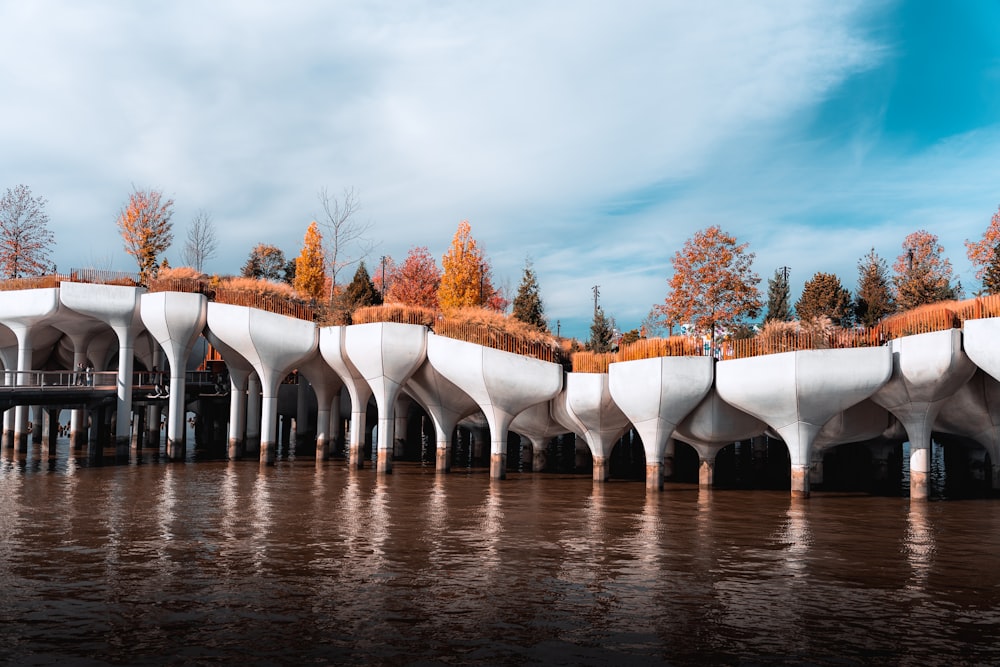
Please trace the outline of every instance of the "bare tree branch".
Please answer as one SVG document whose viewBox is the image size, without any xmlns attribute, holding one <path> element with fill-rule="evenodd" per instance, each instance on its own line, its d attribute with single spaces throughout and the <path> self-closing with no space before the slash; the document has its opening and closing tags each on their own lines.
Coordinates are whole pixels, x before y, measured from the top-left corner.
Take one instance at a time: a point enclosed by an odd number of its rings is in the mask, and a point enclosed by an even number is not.
<svg viewBox="0 0 1000 667">
<path fill-rule="evenodd" d="M 323 208 L 324 216 L 319 222 L 325 231 L 326 256 L 330 266 L 331 284 L 336 291 L 338 274 L 341 270 L 358 262 L 369 255 L 376 244 L 365 236 L 374 223 L 358 221 L 355 217 L 361 207 L 356 191 L 352 188 L 345 188 L 341 199 L 330 195 L 325 187 L 318 192 L 318 198 Z M 354 253 L 350 252 L 352 244 L 355 248 Z"/>
<path fill-rule="evenodd" d="M 204 210 L 199 210 L 195 215 L 187 231 L 186 241 L 182 254 L 182 261 L 200 272 L 204 271 L 204 263 L 216 255 L 218 243 L 211 214 Z"/>
</svg>

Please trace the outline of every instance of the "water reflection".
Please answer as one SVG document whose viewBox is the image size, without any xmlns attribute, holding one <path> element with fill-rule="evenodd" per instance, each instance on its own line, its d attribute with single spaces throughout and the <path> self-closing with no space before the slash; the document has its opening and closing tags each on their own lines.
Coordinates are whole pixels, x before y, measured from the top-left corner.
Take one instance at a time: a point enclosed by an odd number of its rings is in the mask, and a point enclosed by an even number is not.
<svg viewBox="0 0 1000 667">
<path fill-rule="evenodd" d="M 907 519 L 907 528 L 905 536 L 904 550 L 912 572 L 908 588 L 915 591 L 924 591 L 931 568 L 936 548 L 935 539 L 928 515 L 928 502 L 911 502 Z"/>
<path fill-rule="evenodd" d="M 261 575 L 265 573 L 267 568 L 269 542 L 273 526 L 271 490 L 271 478 L 274 472 L 273 468 L 261 467 L 258 472 L 254 484 L 249 509 L 251 515 L 250 520 L 251 530 L 249 544 L 249 555 L 251 568 L 255 574 Z"/>
<path fill-rule="evenodd" d="M 788 573 L 796 577 L 806 576 L 807 572 L 807 560 L 812 540 L 812 535 L 809 528 L 807 509 L 809 504 L 807 500 L 793 497 L 786 513 L 786 521 L 783 527 L 779 540 L 786 545 L 783 564 Z"/>
</svg>

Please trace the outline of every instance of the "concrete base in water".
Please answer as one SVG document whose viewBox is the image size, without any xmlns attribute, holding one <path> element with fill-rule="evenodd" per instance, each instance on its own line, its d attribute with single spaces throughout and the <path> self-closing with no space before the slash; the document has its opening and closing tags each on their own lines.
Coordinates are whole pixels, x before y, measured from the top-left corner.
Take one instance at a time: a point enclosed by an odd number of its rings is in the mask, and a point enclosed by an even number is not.
<svg viewBox="0 0 1000 667">
<path fill-rule="evenodd" d="M 238 460 L 242 458 L 244 454 L 244 444 L 242 440 L 237 438 L 230 438 L 228 445 L 228 456 L 229 460 Z"/>
<path fill-rule="evenodd" d="M 259 459 L 261 464 L 266 465 L 274 465 L 276 457 L 277 444 L 274 442 L 262 440 L 260 444 L 260 455 Z"/>
<path fill-rule="evenodd" d="M 910 475 L 910 496 L 911 500 L 919 500 L 923 501 L 928 499 L 929 495 L 929 474 L 926 472 L 915 471 L 911 470 Z"/>
<path fill-rule="evenodd" d="M 183 460 L 183 442 L 172 439 L 168 437 L 166 444 L 166 459 L 169 461 L 179 461 Z"/>
<path fill-rule="evenodd" d="M 436 471 L 439 473 L 448 473 L 450 470 L 450 453 L 448 449 L 442 448 L 438 448 L 436 451 Z"/>
<path fill-rule="evenodd" d="M 701 459 L 699 467 L 699 487 L 711 488 L 714 483 L 714 462 L 706 459 Z"/>
<path fill-rule="evenodd" d="M 490 478 L 492 479 L 501 480 L 506 478 L 506 454 L 493 453 L 490 458 Z"/>
<path fill-rule="evenodd" d="M 543 472 L 547 465 L 548 457 L 547 452 L 544 447 L 538 446 L 540 447 L 534 447 L 532 453 L 532 472 Z"/>
<path fill-rule="evenodd" d="M 356 469 L 363 469 L 364 467 L 363 447 L 360 445 L 351 445 L 349 449 L 348 458 L 349 467 Z"/>
<path fill-rule="evenodd" d="M 646 487 L 647 491 L 663 491 L 663 467 L 660 463 L 646 464 Z"/>
<path fill-rule="evenodd" d="M 377 474 L 391 474 L 392 470 L 392 451 L 389 449 L 378 449 L 377 453 L 376 470 Z"/>
<path fill-rule="evenodd" d="M 593 481 L 598 482 L 604 482 L 608 480 L 609 476 L 609 463 L 607 459 L 600 457 L 593 457 Z"/>
<path fill-rule="evenodd" d="M 804 466 L 792 466 L 791 471 L 791 493 L 792 497 L 802 498 L 806 498 L 810 496 L 809 468 Z"/>
</svg>

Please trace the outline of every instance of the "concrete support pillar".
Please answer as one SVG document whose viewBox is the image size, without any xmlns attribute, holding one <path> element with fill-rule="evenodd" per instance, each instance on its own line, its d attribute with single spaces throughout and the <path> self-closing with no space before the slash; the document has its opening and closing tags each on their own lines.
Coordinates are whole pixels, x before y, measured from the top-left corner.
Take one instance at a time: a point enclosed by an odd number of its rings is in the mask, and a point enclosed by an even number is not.
<svg viewBox="0 0 1000 667">
<path fill-rule="evenodd" d="M 364 466 L 364 452 L 366 427 L 367 399 L 362 406 L 352 400 L 352 411 L 349 426 L 349 466 L 356 469 L 362 469 Z"/>
<path fill-rule="evenodd" d="M 118 372 L 117 379 L 117 404 L 115 433 L 114 437 L 116 450 L 116 457 L 127 457 L 129 448 L 131 432 L 132 379 L 134 359 L 134 347 L 133 334 L 127 327 L 117 326 L 114 328 L 119 340 Z"/>
<path fill-rule="evenodd" d="M 437 473 L 446 473 L 450 472 L 451 460 L 451 444 L 447 434 L 438 433 L 436 447 L 436 459 L 435 468 Z"/>
<path fill-rule="evenodd" d="M 388 415 L 383 416 L 381 413 L 378 420 L 378 425 L 376 445 L 376 470 L 377 474 L 388 474 L 392 472 L 392 465 L 393 445 L 395 437 L 395 421 L 393 410 L 389 408 Z"/>
<path fill-rule="evenodd" d="M 14 436 L 15 409 L 9 409 L 3 412 L 3 448 L 13 448 L 15 443 Z"/>
<path fill-rule="evenodd" d="M 160 447 L 160 430 L 162 414 L 162 409 L 160 405 L 154 404 L 147 405 L 146 428 L 145 447 L 148 449 L 155 449 L 158 451 Z"/>
<path fill-rule="evenodd" d="M 18 342 L 18 355 L 16 380 L 14 384 L 21 386 L 29 385 L 31 380 L 29 370 L 31 370 L 33 350 L 28 340 L 30 336 L 30 327 L 16 330 Z M 22 453 L 27 452 L 28 428 L 28 406 L 16 406 L 14 410 L 13 444 L 16 450 Z"/>
<path fill-rule="evenodd" d="M 993 463 L 991 467 L 992 468 L 991 481 L 991 489 L 995 490 L 1000 489 L 1000 463 Z"/>
<path fill-rule="evenodd" d="M 490 478 L 496 480 L 503 480 L 506 476 L 506 468 L 507 456 L 506 452 L 499 452 L 491 451 L 490 462 Z"/>
<path fill-rule="evenodd" d="M 880 443 L 869 446 L 869 450 L 871 454 L 872 468 L 872 479 L 877 483 L 885 482 L 889 480 L 889 458 L 893 448 L 892 444 L 884 443 Z"/>
<path fill-rule="evenodd" d="M 393 457 L 400 458 L 405 455 L 406 440 L 408 421 L 409 406 L 410 402 L 399 398 L 395 413 L 393 447 L 392 445 Z"/>
<path fill-rule="evenodd" d="M 663 491 L 663 466 L 662 462 L 658 461 L 651 462 L 647 461 L 646 468 L 646 487 L 647 491 Z"/>
<path fill-rule="evenodd" d="M 141 447 L 146 428 L 145 420 L 148 413 L 148 409 L 140 409 L 135 412 L 133 417 L 131 446 L 133 452 L 138 451 Z"/>
<path fill-rule="evenodd" d="M 261 382 L 255 371 L 248 379 L 246 416 L 246 451 L 251 452 L 259 450 L 261 434 L 261 415 L 262 411 L 261 394 Z"/>
<path fill-rule="evenodd" d="M 594 482 L 606 482 L 609 478 L 609 470 L 610 468 L 608 459 L 604 458 L 605 457 L 594 456 L 592 460 L 593 462 L 593 472 L 592 477 Z"/>
<path fill-rule="evenodd" d="M 791 493 L 792 497 L 803 498 L 808 498 L 810 494 L 809 465 L 791 465 Z"/>
<path fill-rule="evenodd" d="M 43 454 L 45 458 L 52 459 L 56 457 L 57 440 L 59 428 L 59 418 L 60 410 L 57 408 L 49 408 L 44 411 L 43 418 Z"/>
<path fill-rule="evenodd" d="M 703 488 L 711 488 L 714 484 L 714 475 L 715 459 L 701 458 L 699 466 L 699 486 Z"/>
<path fill-rule="evenodd" d="M 931 455 L 931 446 L 915 447 L 911 440 L 910 463 L 910 500 L 927 500 L 929 496 L 929 486 Z"/>
<path fill-rule="evenodd" d="M 230 406 L 228 440 L 228 448 L 227 452 L 229 460 L 241 459 L 245 452 L 245 433 L 247 429 L 247 414 L 248 410 L 247 391 L 247 384 L 248 374 L 244 372 L 237 372 L 230 368 Z"/>
<path fill-rule="evenodd" d="M 260 430 L 260 451 L 259 460 L 262 465 L 271 465 L 275 462 L 277 445 L 275 441 L 277 433 L 278 399 L 277 395 L 263 395 L 261 401 Z"/>
<path fill-rule="evenodd" d="M 170 365 L 168 409 L 167 434 L 166 441 L 167 459 L 173 461 L 183 460 L 186 455 L 186 408 L 185 403 L 186 383 L 185 370 L 182 363 L 176 366 Z"/>
</svg>

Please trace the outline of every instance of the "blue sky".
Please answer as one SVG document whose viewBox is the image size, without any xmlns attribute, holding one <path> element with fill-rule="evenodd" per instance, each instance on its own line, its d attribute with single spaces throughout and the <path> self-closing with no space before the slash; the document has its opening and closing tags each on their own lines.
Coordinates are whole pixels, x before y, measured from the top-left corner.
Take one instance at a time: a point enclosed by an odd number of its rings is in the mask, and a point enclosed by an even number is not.
<svg viewBox="0 0 1000 667">
<path fill-rule="evenodd" d="M 922 228 L 937 234 L 967 292 L 978 288 L 962 242 L 982 236 L 1000 200 L 1000 2 L 617 2 L 292 2 L 39 2 L 0 2 L 0 189 L 23 183 L 45 198 L 57 244 L 53 257 L 60 269 L 85 266 L 131 270 L 113 221 L 132 186 L 160 188 L 175 199 L 175 244 L 166 257 L 178 264 L 185 229 L 199 208 L 211 212 L 223 247 L 207 269 L 235 274 L 256 242 L 273 243 L 294 257 L 310 221 L 321 213 L 317 191 L 356 188 L 375 248 L 370 266 L 384 253 L 400 259 L 412 245 L 425 245 L 440 259 L 462 218 L 486 248 L 499 281 L 516 288 L 526 256 L 534 260 L 548 317 L 568 335 L 587 336 L 594 285 L 600 285 L 602 305 L 624 329 L 635 327 L 666 293 L 671 256 L 695 231 L 716 223 L 750 245 L 763 288 L 777 267 L 791 266 L 793 299 L 813 273 L 834 272 L 853 290 L 859 259 L 873 246 L 891 265 L 906 234 Z"/>
</svg>

